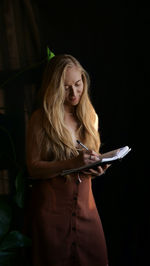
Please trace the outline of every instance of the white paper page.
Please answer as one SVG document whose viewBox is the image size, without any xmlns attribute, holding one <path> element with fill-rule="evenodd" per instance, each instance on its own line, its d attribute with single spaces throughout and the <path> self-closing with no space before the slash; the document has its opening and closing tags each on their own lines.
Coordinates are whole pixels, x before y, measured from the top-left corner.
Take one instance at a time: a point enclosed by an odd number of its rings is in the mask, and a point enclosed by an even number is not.
<svg viewBox="0 0 150 266">
<path fill-rule="evenodd" d="M 127 146 L 121 148 L 108 152 L 105 153 L 100 156 L 101 162 L 113 161 L 114 160 L 123 158 L 131 149 Z"/>
</svg>

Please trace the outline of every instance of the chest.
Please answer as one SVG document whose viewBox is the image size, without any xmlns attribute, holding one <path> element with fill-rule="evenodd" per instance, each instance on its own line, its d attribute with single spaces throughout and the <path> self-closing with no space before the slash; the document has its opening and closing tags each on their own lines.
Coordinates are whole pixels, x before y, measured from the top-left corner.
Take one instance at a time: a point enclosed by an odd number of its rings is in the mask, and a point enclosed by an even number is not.
<svg viewBox="0 0 150 266">
<path fill-rule="evenodd" d="M 79 128 L 79 124 L 78 120 L 72 117 L 66 117 L 65 121 L 65 125 L 66 125 L 72 137 L 73 142 L 76 147 L 78 147 L 78 145 L 76 141 L 78 138 L 79 140 L 79 134 L 78 130 Z"/>
</svg>

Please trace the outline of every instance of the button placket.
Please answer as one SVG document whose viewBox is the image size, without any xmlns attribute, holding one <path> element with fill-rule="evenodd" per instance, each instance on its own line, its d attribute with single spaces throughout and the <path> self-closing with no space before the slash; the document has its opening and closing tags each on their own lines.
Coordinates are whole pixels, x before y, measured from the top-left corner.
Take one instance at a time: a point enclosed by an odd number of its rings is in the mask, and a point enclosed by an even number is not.
<svg viewBox="0 0 150 266">
<path fill-rule="evenodd" d="M 76 227 L 74 226 L 72 226 L 72 231 L 76 232 L 74 231 L 76 231 Z"/>
<path fill-rule="evenodd" d="M 77 215 L 78 209 L 77 211 L 78 205 L 78 195 L 79 187 L 81 182 L 77 179 L 77 176 L 75 176 L 75 180 L 73 196 L 72 205 L 72 235 L 71 252 L 71 257 L 72 257 L 76 258 L 77 254 L 76 255 L 77 249 L 76 250 L 77 245 L 77 226 L 76 228 Z"/>
</svg>

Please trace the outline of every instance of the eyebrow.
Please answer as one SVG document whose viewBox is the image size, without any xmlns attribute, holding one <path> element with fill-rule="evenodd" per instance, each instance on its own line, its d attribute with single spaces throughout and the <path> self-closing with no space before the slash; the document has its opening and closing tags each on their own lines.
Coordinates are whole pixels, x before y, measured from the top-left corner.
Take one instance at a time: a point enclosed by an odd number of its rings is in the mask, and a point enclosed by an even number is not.
<svg viewBox="0 0 150 266">
<path fill-rule="evenodd" d="M 83 79 L 80 79 L 76 81 L 75 84 L 82 80 Z M 67 84 L 63 85 L 66 86 L 70 86 Z"/>
<path fill-rule="evenodd" d="M 76 83 L 82 80 L 83 79 L 80 79 L 75 82 Z"/>
</svg>

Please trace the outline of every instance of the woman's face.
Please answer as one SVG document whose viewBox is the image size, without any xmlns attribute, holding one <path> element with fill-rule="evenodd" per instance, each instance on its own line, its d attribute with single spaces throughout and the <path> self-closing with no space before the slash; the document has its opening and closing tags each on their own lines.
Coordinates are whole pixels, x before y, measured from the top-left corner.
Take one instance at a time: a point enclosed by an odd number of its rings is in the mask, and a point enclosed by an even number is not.
<svg viewBox="0 0 150 266">
<path fill-rule="evenodd" d="M 65 100 L 64 104 L 71 107 L 76 106 L 79 102 L 82 95 L 83 89 L 83 83 L 81 73 L 79 69 L 77 67 L 73 66 L 74 67 L 68 67 L 66 70 L 64 82 L 65 94 Z"/>
</svg>

